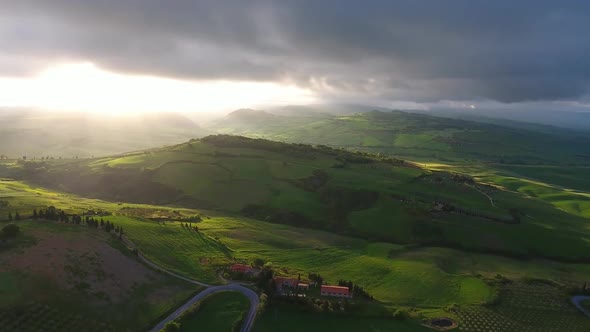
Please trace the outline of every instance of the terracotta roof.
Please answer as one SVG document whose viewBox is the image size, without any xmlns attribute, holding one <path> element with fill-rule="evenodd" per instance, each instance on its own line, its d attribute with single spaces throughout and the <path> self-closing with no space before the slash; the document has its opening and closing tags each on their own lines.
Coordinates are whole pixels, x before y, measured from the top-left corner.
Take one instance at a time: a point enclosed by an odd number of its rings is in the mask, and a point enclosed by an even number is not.
<svg viewBox="0 0 590 332">
<path fill-rule="evenodd" d="M 345 295 L 349 295 L 349 288 L 347 287 L 342 286 L 338 286 L 322 285 L 321 288 L 321 292 L 324 293 L 324 292 L 328 293 L 332 293 Z"/>
<path fill-rule="evenodd" d="M 234 264 L 231 268 L 232 271 L 239 272 L 246 272 L 252 269 L 250 266 L 243 264 Z"/>
<path fill-rule="evenodd" d="M 297 286 L 298 284 L 298 279 L 293 278 L 281 277 L 277 277 L 273 280 L 275 280 L 275 284 L 279 287 L 283 286 L 293 287 L 293 288 Z"/>
</svg>

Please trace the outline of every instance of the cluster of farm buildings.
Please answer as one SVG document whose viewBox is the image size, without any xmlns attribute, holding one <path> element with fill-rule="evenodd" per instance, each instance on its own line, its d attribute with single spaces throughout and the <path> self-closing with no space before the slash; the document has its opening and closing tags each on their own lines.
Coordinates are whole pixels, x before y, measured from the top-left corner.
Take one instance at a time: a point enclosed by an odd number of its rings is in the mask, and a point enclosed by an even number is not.
<svg viewBox="0 0 590 332">
<path fill-rule="evenodd" d="M 310 283 L 306 283 L 296 278 L 280 277 L 275 277 L 274 280 L 278 294 L 284 294 L 293 290 L 305 291 L 309 290 Z M 352 298 L 352 294 L 349 287 L 332 285 L 320 285 L 320 294 L 323 296 L 346 298 Z M 238 272 L 253 276 L 258 274 L 260 270 L 244 264 L 235 264 L 229 269 L 233 272 Z M 315 282 L 311 284 L 315 287 Z"/>
</svg>

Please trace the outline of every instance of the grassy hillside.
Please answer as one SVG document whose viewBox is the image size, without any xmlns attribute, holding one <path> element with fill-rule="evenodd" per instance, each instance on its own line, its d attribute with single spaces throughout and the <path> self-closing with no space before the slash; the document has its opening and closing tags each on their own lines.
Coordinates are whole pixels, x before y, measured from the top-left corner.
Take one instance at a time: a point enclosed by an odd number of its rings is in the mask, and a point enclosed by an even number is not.
<svg viewBox="0 0 590 332">
<path fill-rule="evenodd" d="M 539 199 L 532 199 L 515 190 L 507 190 L 476 181 L 470 177 L 456 173 L 423 169 L 400 160 L 321 147 L 287 144 L 227 136 L 213 136 L 172 147 L 100 159 L 51 162 L 5 163 L 2 173 L 46 186 L 87 196 L 113 200 L 214 209 L 270 222 L 324 230 L 371 240 L 405 244 L 435 245 L 523 257 L 549 257 L 567 260 L 588 260 L 589 225 L 583 217 L 585 212 L 577 214 Z"/>
<path fill-rule="evenodd" d="M 567 321 L 572 331 L 588 329 L 567 303 L 568 291 L 590 279 L 590 200 L 585 175 L 584 148 L 577 145 L 557 151 L 570 138 L 566 135 L 544 141 L 547 147 L 545 155 L 534 137 L 546 137 L 505 129 L 475 133 L 472 127 L 450 127 L 436 118 L 419 121 L 398 114 L 372 113 L 341 118 L 319 115 L 307 134 L 314 135 L 330 121 L 350 121 L 337 139 L 362 138 L 362 145 L 352 142 L 343 149 L 319 145 L 290 144 L 231 136 L 211 136 L 172 146 L 91 159 L 0 160 L 0 221 L 17 211 L 27 218 L 33 210 L 52 205 L 71 213 L 100 213 L 125 230 L 125 234 L 151 260 L 173 271 L 208 283 L 220 283 L 219 270 L 237 261 L 246 263 L 261 259 L 281 275 L 294 276 L 320 273 L 329 284 L 344 279 L 353 281 L 375 297 L 373 317 L 354 317 L 346 323 L 338 316 L 304 313 L 276 306 L 260 317 L 256 330 L 296 330 L 340 324 L 343 330 L 364 326 L 376 331 L 390 329 L 422 330 L 415 321 L 401 322 L 374 317 L 402 308 L 422 317 L 451 316 L 472 329 L 484 328 L 494 320 L 498 326 L 529 326 L 547 311 L 534 306 L 541 292 L 552 309 L 540 331 L 549 330 Z M 49 228 L 59 232 L 87 232 L 84 226 L 25 221 L 22 226 L 31 230 Z M 427 160 L 433 150 L 439 158 L 430 162 L 408 162 L 389 156 L 396 151 L 414 152 L 415 159 Z M 440 138 L 445 136 L 454 140 L 459 137 L 480 138 L 477 150 L 470 145 L 454 145 Z M 248 111 L 243 120 L 257 119 L 260 131 L 270 124 L 265 113 Z M 395 135 L 395 145 L 383 145 L 392 134 L 389 126 L 399 120 L 405 132 Z M 148 318 L 166 310 L 145 307 L 146 315 L 132 319 L 145 325 Z M 296 123 L 274 114 L 283 121 L 274 129 L 288 135 L 288 126 Z M 0 290 L 8 301 L 26 298 L 9 290 L 12 286 Z M 19 280 L 9 268 L 2 284 L 13 285 Z M 500 152 L 521 160 L 493 162 Z M 327 127 L 325 139 L 339 134 L 337 127 Z M 509 147 L 494 150 L 493 136 Z M 379 151 L 376 146 L 384 149 L 379 155 L 347 150 Z M 521 146 L 509 141 L 526 134 Z M 181 225 L 190 219 L 199 231 Z M 301 116 L 297 127 L 309 120 Z M 380 122 L 382 130 L 373 131 Z M 425 127 L 415 127 L 421 121 Z"/>
<path fill-rule="evenodd" d="M 588 165 L 590 136 L 582 133 L 569 133 L 563 130 L 529 130 L 463 120 L 438 117 L 428 115 L 393 111 L 389 112 L 375 111 L 344 116 L 304 117 L 291 117 L 259 112 L 254 116 L 248 116 L 237 110 L 211 128 L 221 133 L 235 134 L 293 142 L 319 144 L 356 149 L 378 153 L 385 153 L 415 160 L 468 161 L 482 161 L 512 164 L 536 164 L 540 163 L 579 164 Z"/>
<path fill-rule="evenodd" d="M 418 247 L 363 240 L 356 237 L 338 235 L 324 231 L 264 222 L 222 212 L 138 204 L 116 203 L 86 198 L 33 186 L 17 181 L 2 180 L 0 184 L 0 198 L 4 202 L 0 209 L 0 217 L 18 209 L 25 217 L 35 208 L 53 205 L 70 213 L 90 211 L 109 214 L 106 218 L 125 229 L 126 236 L 134 242 L 145 255 L 155 262 L 181 274 L 208 282 L 219 283 L 218 270 L 236 261 L 246 262 L 261 259 L 273 267 L 279 274 L 293 276 L 320 273 L 330 284 L 342 279 L 353 280 L 375 296 L 378 305 L 394 310 L 399 307 L 416 308 L 417 313 L 428 316 L 455 315 L 442 309 L 454 303 L 466 309 L 466 314 L 474 315 L 475 308 L 496 298 L 502 289 L 493 279 L 499 274 L 513 280 L 525 278 L 548 279 L 562 285 L 577 285 L 590 278 L 590 266 L 582 264 L 569 264 L 543 260 L 522 260 L 434 247 Z M 336 317 L 307 314 L 300 315 L 291 311 L 273 309 L 263 315 L 256 328 L 262 331 L 269 329 L 278 317 L 291 317 L 299 321 L 298 326 L 312 327 L 332 322 Z M 354 317 L 346 327 L 367 322 L 377 330 L 390 327 L 421 330 L 413 323 L 396 322 L 386 319 Z M 49 227 L 57 232 L 87 232 L 86 226 L 25 221 L 30 229 Z M 199 232 L 183 227 L 179 221 L 191 216 L 202 216 L 202 221 L 197 223 Z M 289 331 L 291 324 L 279 325 L 282 330 Z M 556 312 L 556 322 L 565 317 Z"/>
<path fill-rule="evenodd" d="M 503 123 L 493 124 L 437 117 L 424 114 L 379 111 L 341 116 L 327 114 L 311 116 L 305 113 L 300 116 L 282 116 L 256 112 L 256 121 L 239 110 L 217 123 L 214 129 L 220 132 L 267 138 L 291 142 L 309 142 L 315 144 L 325 144 L 350 150 L 366 151 L 413 160 L 426 169 L 461 173 L 520 195 L 543 201 L 561 211 L 586 218 L 590 217 L 590 184 L 587 180 L 590 176 L 588 165 L 590 150 L 590 135 L 582 132 L 572 132 L 548 126 Z M 529 202 L 520 202 L 518 206 L 525 207 Z M 393 216 L 399 209 L 393 207 L 391 212 Z M 389 207 L 395 203 L 386 202 Z M 569 218 L 553 216 L 560 219 Z"/>
</svg>

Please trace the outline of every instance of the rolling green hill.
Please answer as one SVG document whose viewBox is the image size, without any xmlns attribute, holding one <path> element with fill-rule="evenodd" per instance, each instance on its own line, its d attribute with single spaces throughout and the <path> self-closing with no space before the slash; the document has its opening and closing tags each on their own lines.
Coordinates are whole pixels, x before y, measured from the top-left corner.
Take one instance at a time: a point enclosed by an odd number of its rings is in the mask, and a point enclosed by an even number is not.
<svg viewBox="0 0 590 332">
<path fill-rule="evenodd" d="M 510 190 L 480 182 L 462 174 L 421 168 L 414 164 L 383 156 L 349 152 L 324 146 L 313 147 L 306 145 L 281 143 L 230 136 L 211 136 L 175 146 L 105 158 L 5 164 L 3 175 L 86 196 L 111 200 L 212 209 L 275 223 L 325 230 L 375 241 L 448 247 L 523 257 L 546 257 L 577 261 L 588 261 L 589 225 L 583 213 L 574 213 L 549 202 L 527 196 L 518 190 Z"/>
<path fill-rule="evenodd" d="M 555 128 L 538 126 L 538 130 L 519 128 L 398 111 L 373 111 L 345 116 L 282 116 L 259 111 L 253 116 L 247 116 L 255 111 L 238 110 L 215 124 L 211 129 L 221 133 L 241 135 L 291 142 L 328 145 L 378 153 L 384 153 L 414 160 L 461 162 L 469 161 L 490 162 L 505 164 L 581 164 L 586 165 L 590 163 L 590 135 L 580 132 L 569 132 Z"/>
<path fill-rule="evenodd" d="M 250 262 L 261 259 L 281 275 L 292 276 L 320 273 L 330 284 L 342 279 L 353 280 L 377 299 L 363 312 L 342 324 L 342 329 L 369 324 L 376 330 L 393 328 L 422 330 L 415 321 L 400 322 L 385 318 L 398 308 L 405 308 L 420 317 L 450 316 L 469 326 L 471 319 L 506 319 L 515 324 L 530 324 L 518 317 L 545 317 L 547 312 L 530 309 L 538 290 L 552 295 L 544 300 L 563 305 L 543 323 L 551 327 L 568 321 L 582 331 L 588 324 L 566 305 L 567 290 L 580 285 L 590 277 L 590 235 L 582 189 L 575 192 L 519 175 L 534 167 L 545 181 L 567 181 L 576 186 L 575 174 L 569 177 L 559 172 L 568 166 L 551 168 L 552 172 L 543 172 L 549 165 L 532 166 L 508 165 L 502 170 L 486 168 L 484 164 L 437 163 L 417 164 L 390 157 L 327 147 L 282 143 L 242 137 L 218 135 L 173 146 L 100 158 L 48 160 L 0 160 L 0 220 L 15 210 L 28 217 L 34 209 L 52 205 L 71 213 L 104 211 L 112 222 L 124 228 L 126 236 L 151 260 L 172 271 L 209 283 L 220 283 L 219 270 L 235 262 Z M 272 329 L 278 317 L 294 328 L 305 328 L 315 323 L 332 326 L 337 316 L 299 313 L 297 307 L 276 306 L 260 316 L 255 329 L 262 331 Z M 198 232 L 181 225 L 183 220 L 199 215 Z M 45 227 L 42 221 L 25 221 L 28 229 Z M 524 304 L 513 303 L 512 291 L 525 300 Z M 52 224 L 56 230 L 77 226 Z M 514 318 L 504 313 L 515 311 L 521 313 Z M 491 306 L 499 297 L 506 301 Z M 529 284 L 541 280 L 543 287 Z M 585 169 L 578 166 L 579 177 Z"/>
</svg>

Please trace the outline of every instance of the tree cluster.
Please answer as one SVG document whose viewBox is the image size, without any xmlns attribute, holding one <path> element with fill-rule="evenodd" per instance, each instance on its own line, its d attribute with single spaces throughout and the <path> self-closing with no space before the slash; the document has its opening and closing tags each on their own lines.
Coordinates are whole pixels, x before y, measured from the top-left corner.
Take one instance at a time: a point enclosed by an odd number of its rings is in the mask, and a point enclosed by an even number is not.
<svg viewBox="0 0 590 332">
<path fill-rule="evenodd" d="M 14 217 L 10 211 L 8 214 L 8 221 L 20 221 L 22 218 L 19 212 L 17 211 L 16 210 Z"/>
<path fill-rule="evenodd" d="M 198 226 L 192 226 L 192 222 L 190 223 L 183 223 L 185 222 L 181 223 L 182 227 L 187 229 L 189 230 L 193 230 L 197 232 L 199 232 L 199 230 Z"/>
<path fill-rule="evenodd" d="M 317 283 L 318 285 L 322 285 L 324 280 L 322 276 L 320 274 L 316 273 L 309 273 L 308 278 L 310 280 L 313 282 Z"/>
<path fill-rule="evenodd" d="M 113 231 L 119 234 L 120 238 L 123 234 L 123 227 L 116 226 L 116 225 L 108 220 L 105 221 L 103 218 L 98 219 L 89 215 L 67 214 L 62 210 L 58 209 L 53 206 L 50 206 L 44 209 L 34 209 L 32 218 L 36 220 L 37 219 L 51 220 L 68 223 L 73 223 L 79 225 L 83 223 L 90 227 L 99 228 L 99 227 L 109 233 Z M 13 217 L 9 213 L 9 219 Z M 18 219 L 21 216 L 17 213 Z M 15 216 L 15 220 L 18 220 Z"/>
<path fill-rule="evenodd" d="M 54 206 L 50 206 L 45 209 L 33 210 L 32 218 L 36 220 L 37 219 L 41 219 L 58 221 L 63 222 L 69 222 L 70 218 L 63 210 L 55 208 Z"/>
<path fill-rule="evenodd" d="M 274 271 L 268 266 L 263 268 L 260 272 L 257 277 L 256 284 L 257 288 L 267 295 L 270 304 L 271 300 L 274 295 L 276 291 L 276 286 L 275 282 L 273 278 L 274 276 Z"/>
</svg>

